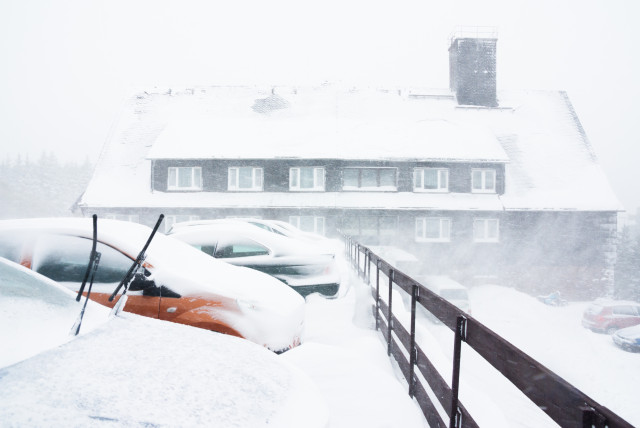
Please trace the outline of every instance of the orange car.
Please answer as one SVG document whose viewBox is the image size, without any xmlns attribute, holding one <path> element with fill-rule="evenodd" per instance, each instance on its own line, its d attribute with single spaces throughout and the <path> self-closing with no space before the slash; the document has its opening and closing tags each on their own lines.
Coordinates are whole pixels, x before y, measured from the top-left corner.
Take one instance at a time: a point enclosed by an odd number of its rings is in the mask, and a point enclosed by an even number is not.
<svg viewBox="0 0 640 428">
<path fill-rule="evenodd" d="M 146 252 L 142 275 L 132 282 L 124 310 L 137 314 L 243 337 L 277 352 L 288 349 L 300 343 L 304 314 L 304 299 L 286 285 L 270 276 L 250 269 L 230 265 L 216 260 L 188 245 L 167 236 L 156 234 Z M 19 263 L 76 291 L 82 282 L 89 259 L 92 243 L 91 218 L 53 219 L 0 220 L 0 256 Z M 111 307 L 118 301 L 118 297 L 109 303 L 108 298 L 125 275 L 150 234 L 151 229 L 143 225 L 113 220 L 98 220 L 97 251 L 101 254 L 90 299 Z"/>
</svg>

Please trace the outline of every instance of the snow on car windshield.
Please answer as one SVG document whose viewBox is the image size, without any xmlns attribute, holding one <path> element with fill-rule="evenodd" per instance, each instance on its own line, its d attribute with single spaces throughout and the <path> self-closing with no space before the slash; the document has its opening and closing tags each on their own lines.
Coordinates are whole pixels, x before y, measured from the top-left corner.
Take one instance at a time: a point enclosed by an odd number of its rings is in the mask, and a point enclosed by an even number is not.
<svg viewBox="0 0 640 428">
<path fill-rule="evenodd" d="M 70 337 L 69 333 L 79 313 L 84 301 L 76 302 L 74 293 L 39 275 L 5 259 L 0 258 L 0 310 L 6 322 L 0 323 L 0 335 L 3 339 L 3 350 L 0 354 L 0 367 L 6 366 L 68 341 Z M 109 310 L 100 305 L 89 302 L 80 333 L 86 333 L 107 320 Z"/>
</svg>

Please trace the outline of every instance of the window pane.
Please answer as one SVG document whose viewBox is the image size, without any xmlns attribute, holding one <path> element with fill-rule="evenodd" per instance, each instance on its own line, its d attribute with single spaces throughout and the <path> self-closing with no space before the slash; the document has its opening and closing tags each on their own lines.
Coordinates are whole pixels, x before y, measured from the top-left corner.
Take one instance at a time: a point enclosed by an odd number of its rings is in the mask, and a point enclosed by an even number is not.
<svg viewBox="0 0 640 428">
<path fill-rule="evenodd" d="M 268 254 L 267 248 L 251 240 L 242 238 L 238 238 L 225 243 L 219 243 L 214 257 L 221 258 L 231 258 L 255 256 Z"/>
<path fill-rule="evenodd" d="M 431 219 L 426 219 L 426 233 L 425 237 L 431 239 L 436 239 L 440 238 L 440 219 L 435 219 L 429 218 Z"/>
<path fill-rule="evenodd" d="M 194 167 L 194 187 L 201 188 L 202 188 L 202 177 L 201 179 L 202 174 L 202 170 L 200 167 L 196 167 L 195 169 Z"/>
<path fill-rule="evenodd" d="M 324 189 L 324 168 L 316 168 L 314 169 L 315 173 L 315 187 L 319 188 Z"/>
<path fill-rule="evenodd" d="M 238 188 L 237 187 L 237 176 L 238 172 L 237 168 L 229 168 L 229 173 L 228 182 L 229 180 L 228 187 L 232 189 Z"/>
<path fill-rule="evenodd" d="M 377 169 L 371 169 L 367 168 L 361 170 L 361 187 L 378 187 L 377 180 Z"/>
<path fill-rule="evenodd" d="M 168 186 L 170 187 L 174 187 L 177 185 L 177 181 L 176 168 L 169 168 L 168 181 Z"/>
<path fill-rule="evenodd" d="M 351 168 L 352 169 L 345 169 L 343 172 L 343 186 L 348 187 L 358 187 L 358 174 L 359 170 Z"/>
<path fill-rule="evenodd" d="M 253 187 L 253 168 L 249 167 L 241 167 L 243 168 L 238 168 L 239 172 L 239 178 L 238 183 L 239 181 L 238 187 L 242 189 L 249 189 Z"/>
<path fill-rule="evenodd" d="M 427 189 L 437 189 L 438 187 L 438 170 L 434 169 L 425 169 L 424 172 L 424 188 Z"/>
<path fill-rule="evenodd" d="M 261 168 L 255 168 L 253 169 L 254 173 L 254 185 L 250 187 L 254 188 L 258 188 L 258 189 L 262 188 L 263 182 L 263 169 Z"/>
<path fill-rule="evenodd" d="M 496 220 L 487 220 L 487 238 L 492 239 L 497 239 L 498 237 L 498 221 Z"/>
<path fill-rule="evenodd" d="M 485 189 L 487 190 L 491 190 L 495 188 L 495 172 L 493 171 L 485 171 Z"/>
<path fill-rule="evenodd" d="M 192 168 L 188 168 L 182 167 L 178 169 L 178 186 L 181 187 L 192 187 Z"/>
<path fill-rule="evenodd" d="M 448 170 L 446 170 L 442 169 L 444 170 L 439 170 L 440 188 L 443 189 L 448 189 Z"/>
<path fill-rule="evenodd" d="M 474 232 L 474 239 L 484 239 L 485 237 L 485 221 L 483 220 L 474 220 L 473 228 Z"/>
<path fill-rule="evenodd" d="M 319 234 L 324 236 L 325 232 L 325 221 L 324 217 L 315 217 L 315 233 Z"/>
<path fill-rule="evenodd" d="M 480 171 L 473 171 L 472 174 L 472 188 L 475 190 L 481 190 L 482 188 L 482 172 Z"/>
<path fill-rule="evenodd" d="M 447 219 L 442 219 L 441 222 L 441 238 L 448 240 L 450 239 L 451 220 Z"/>
<path fill-rule="evenodd" d="M 290 171 L 290 187 L 293 188 L 298 188 L 299 186 L 299 168 L 291 168 Z"/>
<path fill-rule="evenodd" d="M 415 189 L 419 189 L 423 187 L 422 183 L 423 169 L 418 169 L 414 170 L 414 187 Z"/>
<path fill-rule="evenodd" d="M 381 170 L 380 171 L 380 186 L 390 186 L 395 187 L 396 185 L 395 174 L 395 170 L 393 169 L 383 169 Z"/>
<path fill-rule="evenodd" d="M 300 171 L 300 188 L 305 189 L 310 189 L 314 187 L 314 170 L 311 168 L 301 168 Z"/>
<path fill-rule="evenodd" d="M 421 218 L 417 218 L 416 221 L 416 237 L 420 238 L 424 238 L 425 236 L 425 219 Z"/>
</svg>

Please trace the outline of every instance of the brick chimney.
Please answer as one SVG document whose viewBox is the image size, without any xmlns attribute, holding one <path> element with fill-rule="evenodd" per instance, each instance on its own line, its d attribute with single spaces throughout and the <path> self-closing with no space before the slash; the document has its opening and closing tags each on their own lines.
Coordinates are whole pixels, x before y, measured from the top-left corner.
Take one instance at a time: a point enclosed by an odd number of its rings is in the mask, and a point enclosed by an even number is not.
<svg viewBox="0 0 640 428">
<path fill-rule="evenodd" d="M 450 77 L 450 88 L 455 94 L 459 105 L 469 105 L 491 107 L 497 107 L 496 84 L 496 54 L 497 32 L 494 28 L 480 27 L 465 27 L 455 31 L 451 37 L 451 43 L 449 49 Z"/>
</svg>

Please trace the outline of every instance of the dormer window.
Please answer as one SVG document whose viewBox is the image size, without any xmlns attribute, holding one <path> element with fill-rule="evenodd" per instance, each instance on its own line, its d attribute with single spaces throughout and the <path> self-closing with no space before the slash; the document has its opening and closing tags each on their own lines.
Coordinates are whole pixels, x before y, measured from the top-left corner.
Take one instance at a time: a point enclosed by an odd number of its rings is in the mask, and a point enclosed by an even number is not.
<svg viewBox="0 0 640 428">
<path fill-rule="evenodd" d="M 414 171 L 414 192 L 448 192 L 448 184 L 449 170 L 445 168 L 416 168 Z"/>
<path fill-rule="evenodd" d="M 202 167 L 168 167 L 168 179 L 167 190 L 191 190 L 198 191 L 202 190 Z"/>
<path fill-rule="evenodd" d="M 386 168 L 364 167 L 362 168 L 345 168 L 343 171 L 343 190 L 348 191 L 352 190 L 361 191 L 397 191 L 396 174 L 397 168 Z"/>
<path fill-rule="evenodd" d="M 472 193 L 496 193 L 496 171 L 493 169 L 472 169 Z"/>
<path fill-rule="evenodd" d="M 294 168 L 290 168 L 290 172 L 289 176 L 290 180 L 290 190 L 295 191 L 325 191 L 325 170 L 321 167 L 296 167 Z"/>
<path fill-rule="evenodd" d="M 233 191 L 263 191 L 263 169 L 256 167 L 230 167 L 228 170 L 228 190 Z"/>
</svg>

